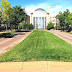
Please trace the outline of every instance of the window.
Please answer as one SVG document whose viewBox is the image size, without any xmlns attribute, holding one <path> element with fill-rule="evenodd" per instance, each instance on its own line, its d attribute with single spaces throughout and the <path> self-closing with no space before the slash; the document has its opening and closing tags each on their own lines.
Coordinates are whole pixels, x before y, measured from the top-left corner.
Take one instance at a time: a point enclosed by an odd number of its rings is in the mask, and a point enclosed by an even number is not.
<svg viewBox="0 0 72 72">
<path fill-rule="evenodd" d="M 38 28 L 38 17 L 36 17 L 36 28 Z"/>
<path fill-rule="evenodd" d="M 44 17 L 42 17 L 42 23 L 44 29 Z"/>
<path fill-rule="evenodd" d="M 46 27 L 46 16 L 45 18 L 45 29 Z"/>
<path fill-rule="evenodd" d="M 38 17 L 36 17 L 36 25 L 38 25 Z"/>
<path fill-rule="evenodd" d="M 35 27 L 35 17 L 33 17 L 33 24 Z"/>
<path fill-rule="evenodd" d="M 41 17 L 39 17 L 39 24 L 41 24 Z"/>
</svg>

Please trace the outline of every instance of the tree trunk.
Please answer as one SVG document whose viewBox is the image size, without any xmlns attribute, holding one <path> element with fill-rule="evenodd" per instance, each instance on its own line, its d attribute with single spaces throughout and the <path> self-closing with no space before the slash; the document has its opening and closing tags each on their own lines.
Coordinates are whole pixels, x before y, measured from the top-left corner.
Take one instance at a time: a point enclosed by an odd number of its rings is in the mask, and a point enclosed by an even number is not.
<svg viewBox="0 0 72 72">
<path fill-rule="evenodd" d="M 10 26 L 10 29 L 12 33 L 12 26 Z"/>
<path fill-rule="evenodd" d="M 64 30 L 64 25 L 63 27 L 63 32 Z"/>
<path fill-rule="evenodd" d="M 19 30 L 19 26 L 18 24 L 18 28 Z"/>
<path fill-rule="evenodd" d="M 62 25 L 61 27 L 61 33 L 62 31 Z"/>
<path fill-rule="evenodd" d="M 7 20 L 7 16 L 6 18 L 6 31 L 8 31 L 8 27 Z"/>
<path fill-rule="evenodd" d="M 22 28 L 23 30 L 23 25 Z"/>
<path fill-rule="evenodd" d="M 72 25 L 71 27 L 71 33 L 72 31 Z"/>
<path fill-rule="evenodd" d="M 16 30 L 16 24 L 15 26 L 15 32 Z"/>
<path fill-rule="evenodd" d="M 8 31 L 8 27 L 6 23 L 6 33 Z"/>
</svg>

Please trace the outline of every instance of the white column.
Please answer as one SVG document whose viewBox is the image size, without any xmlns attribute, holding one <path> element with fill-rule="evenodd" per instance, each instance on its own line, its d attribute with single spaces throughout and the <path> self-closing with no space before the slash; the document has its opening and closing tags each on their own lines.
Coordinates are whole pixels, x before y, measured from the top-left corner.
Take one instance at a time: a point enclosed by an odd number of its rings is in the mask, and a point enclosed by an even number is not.
<svg viewBox="0 0 72 72">
<path fill-rule="evenodd" d="M 38 28 L 39 26 L 39 16 L 38 18 Z"/>
<path fill-rule="evenodd" d="M 42 25 L 42 16 L 41 18 L 41 27 Z"/>
<path fill-rule="evenodd" d="M 45 28 L 45 16 L 44 18 L 44 30 Z"/>
<path fill-rule="evenodd" d="M 35 30 L 36 28 L 36 16 L 35 18 Z"/>
<path fill-rule="evenodd" d="M 46 27 L 47 25 L 47 16 L 46 18 Z"/>
<path fill-rule="evenodd" d="M 47 16 L 46 18 L 46 29 L 47 27 L 48 23 L 47 20 Z"/>
</svg>

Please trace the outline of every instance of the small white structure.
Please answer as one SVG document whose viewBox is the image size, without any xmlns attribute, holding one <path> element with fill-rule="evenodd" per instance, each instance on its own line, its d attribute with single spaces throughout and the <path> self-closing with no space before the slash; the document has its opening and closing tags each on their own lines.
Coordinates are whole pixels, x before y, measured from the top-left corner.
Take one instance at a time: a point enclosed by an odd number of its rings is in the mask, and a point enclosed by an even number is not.
<svg viewBox="0 0 72 72">
<path fill-rule="evenodd" d="M 47 13 L 44 9 L 40 8 L 36 9 L 32 14 L 31 12 L 30 23 L 32 23 L 35 27 L 35 29 L 46 29 L 47 24 L 48 26 L 49 20 L 49 13 Z"/>
</svg>

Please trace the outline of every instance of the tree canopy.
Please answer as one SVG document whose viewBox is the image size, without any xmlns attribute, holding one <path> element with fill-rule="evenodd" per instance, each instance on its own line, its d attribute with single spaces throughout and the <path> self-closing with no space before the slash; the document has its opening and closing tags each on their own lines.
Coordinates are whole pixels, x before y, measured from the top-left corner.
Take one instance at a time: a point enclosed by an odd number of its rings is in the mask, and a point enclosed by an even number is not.
<svg viewBox="0 0 72 72">
<path fill-rule="evenodd" d="M 60 23 L 60 25 L 63 30 L 67 28 L 68 29 L 70 29 L 70 26 L 72 26 L 72 14 L 70 14 L 70 12 L 67 8 L 66 11 L 62 12 L 64 13 L 60 12 L 59 13 L 56 17 L 59 21 Z"/>
<path fill-rule="evenodd" d="M 0 3 L 0 20 L 4 25 L 5 23 L 6 29 L 6 31 L 9 27 L 11 30 L 12 27 L 16 29 L 17 27 L 18 29 L 19 23 L 21 23 L 22 21 L 26 22 L 28 16 L 27 15 L 25 9 L 21 8 L 21 6 L 19 6 L 11 7 L 11 4 L 7 1 L 9 0 L 2 0 Z"/>
</svg>

